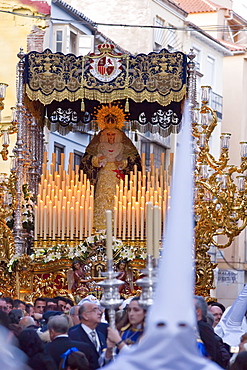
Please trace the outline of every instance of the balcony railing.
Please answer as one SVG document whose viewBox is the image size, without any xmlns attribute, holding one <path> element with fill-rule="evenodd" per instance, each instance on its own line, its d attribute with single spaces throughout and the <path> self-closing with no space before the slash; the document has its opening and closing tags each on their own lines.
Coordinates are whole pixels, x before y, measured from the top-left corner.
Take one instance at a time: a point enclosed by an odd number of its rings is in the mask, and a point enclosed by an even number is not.
<svg viewBox="0 0 247 370">
<path fill-rule="evenodd" d="M 209 104 L 214 111 L 215 109 L 218 119 L 220 119 L 221 121 L 222 117 L 223 101 L 223 97 L 217 94 L 212 91 L 211 92 L 210 97 Z"/>
</svg>

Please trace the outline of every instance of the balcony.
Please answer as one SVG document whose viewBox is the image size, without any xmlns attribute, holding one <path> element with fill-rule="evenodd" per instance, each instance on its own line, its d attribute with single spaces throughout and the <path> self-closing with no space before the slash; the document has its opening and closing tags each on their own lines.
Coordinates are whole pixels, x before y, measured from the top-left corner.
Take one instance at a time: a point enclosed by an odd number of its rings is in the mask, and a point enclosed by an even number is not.
<svg viewBox="0 0 247 370">
<path fill-rule="evenodd" d="M 222 116 L 223 102 L 223 97 L 217 94 L 212 91 L 211 91 L 209 103 L 209 105 L 214 111 L 215 109 L 218 119 L 222 120 Z"/>
</svg>

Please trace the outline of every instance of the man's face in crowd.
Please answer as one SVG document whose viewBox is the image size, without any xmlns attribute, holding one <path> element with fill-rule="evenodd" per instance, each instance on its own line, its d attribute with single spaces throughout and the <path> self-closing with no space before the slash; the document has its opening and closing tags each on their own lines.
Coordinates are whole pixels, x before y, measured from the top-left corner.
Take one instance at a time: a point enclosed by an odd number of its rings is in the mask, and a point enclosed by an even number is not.
<svg viewBox="0 0 247 370">
<path fill-rule="evenodd" d="M 209 309 L 209 310 L 212 314 L 214 317 L 214 322 L 213 327 L 215 327 L 219 322 L 221 318 L 223 313 L 220 307 L 216 306 L 211 306 Z"/>
<path fill-rule="evenodd" d="M 6 310 L 7 314 L 13 309 L 13 307 L 11 303 L 10 303 L 6 303 L 7 307 L 7 312 Z"/>
<path fill-rule="evenodd" d="M 26 309 L 25 304 L 21 303 L 19 303 L 18 308 L 19 309 L 23 310 L 24 311 L 25 311 L 25 307 Z"/>
<path fill-rule="evenodd" d="M 38 301 L 40 300 L 36 301 L 34 308 L 34 312 L 37 313 L 38 313 L 42 314 L 44 311 L 45 305 L 46 307 L 46 302 L 42 301 Z"/>
<path fill-rule="evenodd" d="M 6 314 L 8 309 L 6 301 L 2 300 L 0 300 L 0 310 L 6 312 Z"/>
<path fill-rule="evenodd" d="M 84 302 L 85 310 L 83 313 L 83 316 L 86 321 L 85 323 L 90 327 L 91 326 L 97 326 L 97 324 L 101 322 L 102 311 L 101 310 L 97 304 L 86 302 L 85 304 Z"/>
<path fill-rule="evenodd" d="M 62 311 L 65 311 L 66 307 L 66 302 L 62 300 L 58 300 L 58 306 L 61 307 Z"/>
<path fill-rule="evenodd" d="M 71 315 L 70 315 L 72 319 L 73 323 L 73 325 L 76 325 L 80 323 L 79 316 L 78 317 L 79 306 L 75 306 L 74 311 L 75 313 Z"/>
</svg>

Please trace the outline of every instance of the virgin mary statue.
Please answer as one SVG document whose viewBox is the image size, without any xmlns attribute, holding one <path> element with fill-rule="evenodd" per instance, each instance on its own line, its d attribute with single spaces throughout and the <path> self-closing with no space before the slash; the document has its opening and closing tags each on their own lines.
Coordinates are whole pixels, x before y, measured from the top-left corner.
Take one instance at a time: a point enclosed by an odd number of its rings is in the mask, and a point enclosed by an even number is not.
<svg viewBox="0 0 247 370">
<path fill-rule="evenodd" d="M 127 175 L 134 169 L 134 165 L 137 165 L 137 170 L 141 170 L 141 160 L 138 151 L 129 138 L 119 129 L 120 123 L 116 113 L 116 108 L 120 110 L 120 108 L 116 107 L 107 106 L 108 110 L 105 109 L 106 112 L 103 123 L 98 122 L 99 126 L 104 127 L 92 140 L 88 146 L 82 159 L 80 167 L 90 180 L 91 184 L 95 185 L 94 218 L 94 228 L 97 230 L 102 230 L 106 228 L 105 211 L 114 209 L 114 196 L 116 193 L 116 185 L 120 184 L 120 179 L 125 179 L 125 175 Z"/>
</svg>

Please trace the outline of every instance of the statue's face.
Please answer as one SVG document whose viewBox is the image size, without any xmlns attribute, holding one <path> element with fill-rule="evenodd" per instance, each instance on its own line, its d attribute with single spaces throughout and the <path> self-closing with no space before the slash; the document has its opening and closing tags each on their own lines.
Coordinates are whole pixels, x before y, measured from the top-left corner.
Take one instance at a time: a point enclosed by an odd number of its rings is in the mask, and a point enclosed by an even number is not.
<svg viewBox="0 0 247 370">
<path fill-rule="evenodd" d="M 108 143 L 112 144 L 116 141 L 115 140 L 116 133 L 112 131 L 108 131 L 110 132 L 107 132 L 107 135 Z"/>
<path fill-rule="evenodd" d="M 124 270 L 125 266 L 125 263 L 123 262 L 122 261 L 119 265 L 119 269 L 122 270 Z"/>
<path fill-rule="evenodd" d="M 77 270 L 81 269 L 80 268 L 80 263 L 76 262 L 75 264 L 74 262 L 74 268 Z"/>
</svg>

